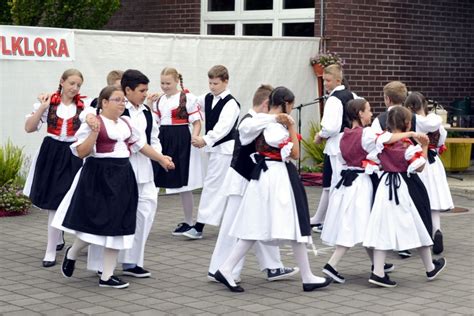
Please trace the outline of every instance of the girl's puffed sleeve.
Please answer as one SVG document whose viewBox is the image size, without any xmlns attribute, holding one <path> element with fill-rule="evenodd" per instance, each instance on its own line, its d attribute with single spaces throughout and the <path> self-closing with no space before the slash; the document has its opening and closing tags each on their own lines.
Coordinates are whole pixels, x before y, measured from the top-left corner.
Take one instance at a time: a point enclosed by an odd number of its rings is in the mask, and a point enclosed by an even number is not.
<svg viewBox="0 0 474 316">
<path fill-rule="evenodd" d="M 39 122 L 38 121 L 37 130 L 40 130 L 42 126 L 43 123 L 47 122 L 47 118 L 49 111 L 49 107 L 48 109 L 44 111 Z M 26 119 L 30 117 L 40 109 L 41 103 L 38 102 L 33 104 L 33 111 L 25 116 Z"/>
<path fill-rule="evenodd" d="M 190 123 L 192 123 L 198 120 L 202 120 L 203 119 L 201 111 L 202 111 L 201 107 L 197 101 L 197 97 L 190 93 L 187 93 L 186 96 L 187 101 L 186 104 L 186 108 L 188 115 L 188 119 Z"/>
<path fill-rule="evenodd" d="M 69 145 L 71 150 L 74 155 L 79 157 L 77 150 L 77 147 L 85 141 L 92 131 L 88 124 L 84 122 L 77 131 L 74 136 L 76 140 L 73 144 Z M 96 151 L 96 147 L 95 144 L 89 156 L 93 156 Z"/>
<path fill-rule="evenodd" d="M 290 159 L 291 149 L 293 148 L 293 144 L 289 137 L 289 133 L 285 126 L 281 124 L 277 123 L 271 123 L 265 128 L 264 133 L 265 140 L 267 143 L 269 145 L 276 148 L 280 148 L 280 153 L 283 161 L 289 161 Z"/>
<path fill-rule="evenodd" d="M 409 165 L 407 171 L 408 174 L 412 173 L 416 173 L 416 171 L 419 167 L 423 166 L 426 162 L 426 160 L 423 155 L 423 151 L 420 145 L 411 145 L 406 149 L 405 154 L 405 158 L 409 163 Z"/>
<path fill-rule="evenodd" d="M 129 125 L 131 128 L 131 135 L 129 139 L 128 138 L 128 143 L 130 150 L 132 153 L 136 153 L 140 151 L 145 145 L 147 141 L 145 137 L 140 137 L 141 135 L 140 131 L 136 128 L 132 122 L 129 117 L 123 116 L 121 118 L 127 121 Z"/>
</svg>

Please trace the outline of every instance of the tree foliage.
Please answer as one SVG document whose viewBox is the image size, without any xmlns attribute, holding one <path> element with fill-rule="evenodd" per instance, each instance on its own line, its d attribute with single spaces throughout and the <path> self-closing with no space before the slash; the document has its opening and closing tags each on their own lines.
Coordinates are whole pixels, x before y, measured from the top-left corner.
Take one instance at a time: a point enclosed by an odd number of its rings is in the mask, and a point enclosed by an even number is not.
<svg viewBox="0 0 474 316">
<path fill-rule="evenodd" d="M 13 0 L 6 3 L 10 6 L 12 23 L 5 23 L 8 24 L 65 28 L 88 29 L 100 29 L 107 23 L 110 18 L 120 7 L 120 0 L 84 0 L 80 1 L 76 0 Z"/>
</svg>

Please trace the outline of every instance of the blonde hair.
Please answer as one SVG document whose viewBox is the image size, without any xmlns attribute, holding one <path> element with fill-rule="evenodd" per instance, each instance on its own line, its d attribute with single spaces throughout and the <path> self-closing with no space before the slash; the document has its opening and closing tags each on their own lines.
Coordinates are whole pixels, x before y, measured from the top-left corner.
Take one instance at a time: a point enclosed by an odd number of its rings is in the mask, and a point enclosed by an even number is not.
<svg viewBox="0 0 474 316">
<path fill-rule="evenodd" d="M 383 90 L 384 96 L 388 97 L 390 99 L 393 104 L 402 105 L 404 102 L 407 96 L 407 89 L 405 84 L 399 81 L 392 81 L 390 82 L 384 86 Z"/>
<path fill-rule="evenodd" d="M 61 80 L 64 81 L 71 76 L 73 76 L 75 75 L 80 77 L 83 82 L 84 80 L 82 73 L 79 70 L 72 68 L 71 69 L 67 69 L 67 70 L 63 72 L 58 88 L 58 92 L 61 93 L 62 89 L 61 82 Z"/>
<path fill-rule="evenodd" d="M 343 75 L 342 66 L 339 64 L 332 64 L 324 68 L 324 74 L 332 75 L 334 78 L 342 81 L 343 77 Z"/>
<path fill-rule="evenodd" d="M 114 85 L 117 80 L 121 80 L 121 79 L 123 75 L 124 71 L 118 70 L 113 70 L 109 72 L 106 79 L 108 85 Z"/>
<path fill-rule="evenodd" d="M 173 77 L 175 81 L 179 82 L 180 86 L 183 91 L 185 90 L 184 88 L 183 79 L 182 75 L 174 68 L 170 67 L 166 67 L 161 71 L 161 75 L 164 76 L 170 75 Z"/>
<path fill-rule="evenodd" d="M 220 79 L 223 81 L 225 81 L 229 80 L 229 75 L 228 71 L 226 67 L 222 65 L 214 65 L 208 72 L 208 78 L 211 79 L 219 78 Z"/>
</svg>

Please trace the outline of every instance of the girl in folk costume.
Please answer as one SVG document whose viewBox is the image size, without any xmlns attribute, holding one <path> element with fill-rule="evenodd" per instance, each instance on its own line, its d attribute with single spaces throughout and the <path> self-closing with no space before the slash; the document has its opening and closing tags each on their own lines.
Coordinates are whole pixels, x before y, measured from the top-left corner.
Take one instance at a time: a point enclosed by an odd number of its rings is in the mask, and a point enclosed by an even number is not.
<svg viewBox="0 0 474 316">
<path fill-rule="evenodd" d="M 368 282 L 384 287 L 396 287 L 396 282 L 390 280 L 388 276 L 384 271 L 384 265 L 387 250 L 398 250 L 418 248 L 419 253 L 425 267 L 428 280 L 434 280 L 446 266 L 446 262 L 444 258 L 433 260 L 431 254 L 430 247 L 433 243 L 431 237 L 431 223 L 429 199 L 427 192 L 416 172 L 421 172 L 425 164 L 429 141 L 428 136 L 419 133 L 414 139 L 421 144 L 416 146 L 408 139 L 404 139 L 389 145 L 385 145 L 382 152 L 378 155 L 383 171 L 376 193 L 363 244 L 366 247 L 374 248 L 374 269 Z M 411 112 L 403 107 L 394 107 L 388 112 L 387 125 L 390 132 L 397 133 L 409 131 L 411 127 Z M 383 143 L 384 133 L 377 140 L 377 144 Z"/>
<path fill-rule="evenodd" d="M 140 135 L 139 131 L 132 126 L 129 117 L 120 117 L 125 109 L 126 100 L 120 86 L 106 86 L 99 95 L 97 109 L 98 117 L 93 129 L 84 122 L 76 134 L 77 141 L 70 146 L 74 154 L 82 158 L 88 157 L 82 169 L 78 172 L 70 189 L 61 203 L 55 216 L 52 225 L 57 228 L 76 235 L 73 245 L 67 248 L 62 265 L 62 272 L 65 277 L 71 277 L 74 271 L 75 263 L 81 249 L 91 244 L 99 245 L 104 247 L 103 271 L 98 285 L 102 287 L 124 288 L 130 285 L 113 275 L 119 250 L 131 248 L 134 238 L 138 197 L 137 183 L 129 159 L 131 153 L 139 151 L 162 164 L 164 168 L 174 168 L 172 161 L 153 150 Z"/>
<path fill-rule="evenodd" d="M 161 71 L 161 88 L 164 94 L 160 96 L 153 105 L 153 110 L 156 114 L 157 122 L 160 127 L 159 137 L 162 147 L 163 154 L 171 156 L 177 167 L 174 171 L 167 172 L 158 165 L 154 163 L 156 186 L 166 188 L 166 193 L 180 193 L 184 214 L 184 222 L 177 225 L 172 235 L 181 235 L 190 228 L 193 222 L 193 199 L 192 190 L 202 187 L 202 169 L 199 149 L 191 145 L 191 137 L 200 135 L 201 128 L 201 114 L 196 102 L 196 97 L 184 89 L 182 75 L 178 73 L 176 69 L 168 67 Z M 176 87 L 179 83 L 181 87 L 181 91 Z M 190 124 L 192 124 L 192 135 L 190 129 Z"/>
<path fill-rule="evenodd" d="M 58 90 L 52 94 L 41 94 L 38 98 L 40 102 L 34 104 L 32 113 L 27 116 L 25 127 L 26 132 L 31 133 L 39 130 L 43 123 L 47 122 L 47 135 L 44 139 L 38 153 L 34 158 L 25 184 L 24 194 L 29 196 L 35 206 L 48 211 L 48 240 L 45 255 L 42 263 L 44 267 L 50 267 L 56 265 L 56 251 L 62 250 L 64 246 L 64 239 L 61 231 L 52 227 L 51 222 L 60 203 L 70 186 L 75 175 L 82 165 L 83 160 L 71 154 L 69 147 L 75 140 L 74 135 L 81 124 L 79 116 L 85 106 L 79 93 L 83 80 L 82 73 L 75 69 L 68 69 L 61 76 Z"/>
<path fill-rule="evenodd" d="M 290 162 L 290 158 L 296 159 L 299 154 L 298 138 L 293 121 L 288 119 L 288 127 L 276 122 L 270 122 L 260 135 L 256 139 L 256 156 L 257 165 L 251 175 L 251 180 L 245 193 L 230 230 L 229 234 L 239 239 L 229 256 L 215 274 L 215 279 L 227 286 L 232 292 L 243 292 L 244 289 L 236 285 L 232 277 L 232 272 L 234 268 L 250 249 L 257 240 L 268 241 L 289 240 L 292 244 L 294 255 L 300 269 L 302 278 L 304 291 L 311 291 L 328 285 L 332 280 L 319 277 L 312 274 L 309 263 L 305 244 L 312 242 L 307 199 L 305 191 L 294 165 Z M 278 87 L 273 90 L 269 97 L 269 113 L 274 115 L 291 112 L 294 102 L 294 95 L 290 90 L 284 87 Z M 243 146 L 250 142 L 254 139 L 241 139 Z"/>
<path fill-rule="evenodd" d="M 430 202 L 431 210 L 431 216 L 433 227 L 434 240 L 433 251 L 434 254 L 440 254 L 443 250 L 443 236 L 440 230 L 440 211 L 451 209 L 454 207 L 444 167 L 438 155 L 442 153 L 446 148 L 444 144 L 447 136 L 447 132 L 443 126 L 441 117 L 433 113 L 428 114 L 427 107 L 427 102 L 424 96 L 418 92 L 412 92 L 407 98 L 405 102 L 405 106 L 412 110 L 416 115 L 416 131 L 426 133 L 430 141 L 428 147 L 428 163 L 419 175 L 427 190 Z"/>
<path fill-rule="evenodd" d="M 378 183 L 378 160 L 377 155 L 383 147 L 383 143 L 392 143 L 408 137 L 416 136 L 414 132 L 392 134 L 388 132 L 384 134 L 383 139 L 376 144 L 377 135 L 371 127 L 365 127 L 370 125 L 372 115 L 370 104 L 364 99 L 356 99 L 348 102 L 346 113 L 348 118 L 352 123 L 352 129 L 345 128 L 340 143 L 341 156 L 343 168 L 342 177 L 335 187 L 330 199 L 325 224 L 325 228 L 322 232 L 321 238 L 324 244 L 337 247 L 322 271 L 338 283 L 344 283 L 345 279 L 336 269 L 339 262 L 347 251 L 355 245 L 363 242 L 366 232 L 373 200 L 373 195 Z M 394 269 L 393 264 L 385 264 L 384 271 L 389 272 Z M 373 256 L 372 250 L 367 249 L 371 261 Z"/>
</svg>

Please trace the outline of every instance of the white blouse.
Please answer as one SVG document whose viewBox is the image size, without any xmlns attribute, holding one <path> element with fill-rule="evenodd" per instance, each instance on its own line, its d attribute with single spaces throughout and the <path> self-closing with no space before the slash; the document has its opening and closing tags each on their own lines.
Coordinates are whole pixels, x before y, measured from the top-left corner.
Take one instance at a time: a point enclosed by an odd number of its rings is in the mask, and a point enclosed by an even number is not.
<svg viewBox="0 0 474 316">
<path fill-rule="evenodd" d="M 164 95 L 159 98 L 159 100 L 153 103 L 153 112 L 157 113 L 157 110 L 159 110 L 160 116 L 156 115 L 158 125 L 172 125 L 171 111 L 178 108 L 180 99 L 181 91 L 171 96 Z M 189 124 L 202 119 L 201 110 L 196 102 L 197 97 L 190 93 L 186 93 L 186 109 L 189 116 L 188 118 Z"/>
</svg>

